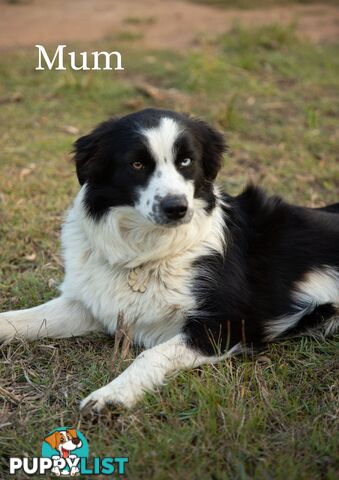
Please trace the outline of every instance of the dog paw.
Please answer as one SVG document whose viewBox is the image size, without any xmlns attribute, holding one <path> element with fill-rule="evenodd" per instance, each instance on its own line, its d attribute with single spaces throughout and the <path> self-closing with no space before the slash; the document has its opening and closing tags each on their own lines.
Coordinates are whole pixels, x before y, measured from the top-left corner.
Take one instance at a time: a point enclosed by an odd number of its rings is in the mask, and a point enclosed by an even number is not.
<svg viewBox="0 0 339 480">
<path fill-rule="evenodd" d="M 19 333 L 16 331 L 15 324 L 15 319 L 11 316 L 11 312 L 2 312 L 4 313 L 0 313 L 0 344 L 5 343 L 13 339 L 14 338 L 16 333 Z"/>
<path fill-rule="evenodd" d="M 112 381 L 112 384 L 107 385 L 93 392 L 89 395 L 80 403 L 80 408 L 83 414 L 92 413 L 99 414 L 104 408 L 115 408 L 119 409 L 123 408 L 128 409 L 133 407 L 137 401 L 137 398 L 133 395 L 131 393 L 127 394 L 126 389 L 122 390 L 120 386 L 118 387 L 114 386 Z"/>
</svg>

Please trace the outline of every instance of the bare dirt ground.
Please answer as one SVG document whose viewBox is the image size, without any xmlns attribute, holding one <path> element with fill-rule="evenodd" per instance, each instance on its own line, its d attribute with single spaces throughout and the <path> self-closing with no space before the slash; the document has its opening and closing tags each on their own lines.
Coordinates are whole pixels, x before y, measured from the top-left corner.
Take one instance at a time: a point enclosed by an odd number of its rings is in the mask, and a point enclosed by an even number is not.
<svg viewBox="0 0 339 480">
<path fill-rule="evenodd" d="M 177 49 L 193 46 L 200 35 L 205 33 L 209 35 L 227 32 L 236 22 L 245 25 L 262 25 L 273 23 L 284 25 L 294 23 L 301 34 L 316 42 L 339 39 L 339 7 L 324 4 L 302 5 L 291 5 L 284 7 L 275 7 L 250 10 L 226 9 L 219 9 L 178 0 L 85 0 L 28 0 L 22 3 L 9 3 L 4 0 L 0 0 L 0 49 L 19 46 L 30 46 L 36 43 L 48 44 L 81 40 L 89 41 L 123 34 L 137 37 L 139 45 L 144 47 Z"/>
</svg>

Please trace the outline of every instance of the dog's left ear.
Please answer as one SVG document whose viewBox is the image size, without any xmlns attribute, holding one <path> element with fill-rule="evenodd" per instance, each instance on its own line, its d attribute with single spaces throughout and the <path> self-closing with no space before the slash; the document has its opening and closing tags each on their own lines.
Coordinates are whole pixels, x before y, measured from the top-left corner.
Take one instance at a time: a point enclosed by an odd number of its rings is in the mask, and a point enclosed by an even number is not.
<svg viewBox="0 0 339 480">
<path fill-rule="evenodd" d="M 72 438 L 77 438 L 77 433 L 75 429 L 68 429 L 67 432 Z"/>
<path fill-rule="evenodd" d="M 200 120 L 194 120 L 197 137 L 202 146 L 202 157 L 204 176 L 206 180 L 213 181 L 216 177 L 223 164 L 223 154 L 228 149 L 223 135 L 205 122 Z"/>
</svg>

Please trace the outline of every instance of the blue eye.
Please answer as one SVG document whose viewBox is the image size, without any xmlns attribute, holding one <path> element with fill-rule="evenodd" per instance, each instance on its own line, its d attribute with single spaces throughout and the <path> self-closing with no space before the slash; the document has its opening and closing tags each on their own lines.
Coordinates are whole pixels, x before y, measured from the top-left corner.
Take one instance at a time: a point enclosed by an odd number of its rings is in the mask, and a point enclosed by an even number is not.
<svg viewBox="0 0 339 480">
<path fill-rule="evenodd" d="M 191 165 L 192 161 L 190 158 L 186 158 L 182 160 L 179 163 L 180 167 L 184 167 L 183 168 L 187 167 Z"/>
</svg>

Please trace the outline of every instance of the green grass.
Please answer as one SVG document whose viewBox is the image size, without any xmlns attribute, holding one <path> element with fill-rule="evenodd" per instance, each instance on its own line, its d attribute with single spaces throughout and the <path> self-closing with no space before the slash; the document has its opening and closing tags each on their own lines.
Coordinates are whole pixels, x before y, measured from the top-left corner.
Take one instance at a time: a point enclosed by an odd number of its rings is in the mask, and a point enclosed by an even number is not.
<svg viewBox="0 0 339 480">
<path fill-rule="evenodd" d="M 199 114 L 227 133 L 230 150 L 219 182 L 231 193 L 239 192 L 250 177 L 271 192 L 283 194 L 289 201 L 312 206 L 337 201 L 339 181 L 338 154 L 338 101 L 339 45 L 316 46 L 300 41 L 292 30 L 271 26 L 256 30 L 236 29 L 222 38 L 200 38 L 200 49 L 185 53 L 140 51 L 130 38 L 120 45 L 126 67 L 125 72 L 34 72 L 35 54 L 29 50 L 3 53 L 0 64 L 0 310 L 31 306 L 58 295 L 55 286 L 62 278 L 59 250 L 59 232 L 64 210 L 69 206 L 78 187 L 69 154 L 74 140 L 104 118 L 153 104 Z M 1 385 L 17 399 L 2 398 L 0 409 L 0 478 L 8 478 L 6 460 L 7 456 L 38 455 L 43 436 L 53 428 L 65 424 L 78 426 L 89 440 L 91 456 L 129 456 L 128 478 L 179 479 L 336 479 L 336 451 L 338 444 L 336 425 L 336 339 L 324 342 L 306 338 L 270 346 L 259 356 L 237 359 L 179 374 L 160 391 L 146 397 L 133 411 L 100 418 L 96 424 L 79 418 L 78 407 L 80 399 L 115 376 L 133 360 L 133 351 L 126 361 L 112 361 L 112 339 L 98 337 L 57 341 L 17 342 L 3 348 L 0 364 Z M 160 94 L 151 99 L 139 83 L 155 86 Z M 113 43 L 108 40 L 97 45 L 101 49 L 111 49 Z M 94 45 L 80 45 L 81 50 L 95 50 Z"/>
</svg>

